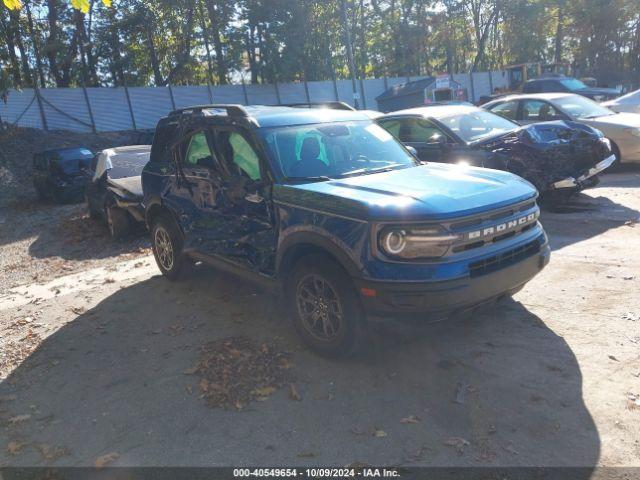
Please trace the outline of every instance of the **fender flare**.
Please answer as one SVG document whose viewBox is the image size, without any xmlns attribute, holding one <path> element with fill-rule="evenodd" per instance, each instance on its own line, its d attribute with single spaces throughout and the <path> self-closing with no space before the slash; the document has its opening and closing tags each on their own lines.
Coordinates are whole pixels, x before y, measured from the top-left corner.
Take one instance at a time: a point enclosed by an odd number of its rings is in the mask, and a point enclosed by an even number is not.
<svg viewBox="0 0 640 480">
<path fill-rule="evenodd" d="M 314 231 L 300 231 L 288 235 L 279 246 L 276 258 L 276 270 L 278 277 L 286 277 L 287 274 L 297 256 L 295 253 L 299 247 L 325 251 L 337 261 L 351 277 L 359 277 L 362 275 L 361 270 L 357 263 L 345 250 L 334 241 L 327 236 Z"/>
</svg>

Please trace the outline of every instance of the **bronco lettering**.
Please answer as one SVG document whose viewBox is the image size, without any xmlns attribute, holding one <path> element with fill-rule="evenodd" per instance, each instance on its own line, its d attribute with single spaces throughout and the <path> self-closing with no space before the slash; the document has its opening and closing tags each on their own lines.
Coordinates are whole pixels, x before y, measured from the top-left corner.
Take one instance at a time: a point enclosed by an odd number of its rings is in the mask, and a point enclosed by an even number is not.
<svg viewBox="0 0 640 480">
<path fill-rule="evenodd" d="M 516 219 L 480 230 L 472 231 L 467 233 L 467 239 L 470 240 L 489 236 L 492 234 L 505 232 L 519 226 L 523 226 L 536 220 L 537 218 L 537 213 L 533 213 Z"/>
</svg>

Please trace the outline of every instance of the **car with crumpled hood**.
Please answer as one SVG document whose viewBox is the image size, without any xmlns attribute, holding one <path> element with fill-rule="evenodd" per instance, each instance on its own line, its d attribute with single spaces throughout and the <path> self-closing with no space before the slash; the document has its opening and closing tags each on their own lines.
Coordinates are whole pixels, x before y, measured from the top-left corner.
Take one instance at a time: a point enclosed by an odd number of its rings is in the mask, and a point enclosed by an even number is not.
<svg viewBox="0 0 640 480">
<path fill-rule="evenodd" d="M 624 112 L 617 113 L 603 105 L 578 95 L 558 93 L 544 93 L 542 94 L 516 95 L 504 97 L 484 105 L 483 108 L 498 114 L 522 124 L 528 124 L 543 121 L 562 120 L 587 125 L 602 132 L 610 142 L 617 161 L 621 163 L 640 163 L 640 113 Z"/>
<path fill-rule="evenodd" d="M 422 107 L 394 112 L 377 119 L 377 123 L 387 130 L 407 146 L 413 148 L 420 160 L 449 163 L 458 163 L 507 171 L 518 175 L 532 183 L 542 195 L 544 200 L 551 202 L 564 201 L 573 194 L 596 183 L 598 175 L 616 161 L 610 143 L 598 130 L 582 124 L 566 121 L 544 122 L 523 127 L 510 120 L 471 105 L 440 105 Z"/>
<path fill-rule="evenodd" d="M 84 187 L 94 154 L 91 150 L 85 147 L 66 148 L 52 149 L 34 154 L 33 159 L 32 181 L 38 198 L 42 200 L 49 199 L 59 203 L 81 201 L 83 197 Z"/>
</svg>

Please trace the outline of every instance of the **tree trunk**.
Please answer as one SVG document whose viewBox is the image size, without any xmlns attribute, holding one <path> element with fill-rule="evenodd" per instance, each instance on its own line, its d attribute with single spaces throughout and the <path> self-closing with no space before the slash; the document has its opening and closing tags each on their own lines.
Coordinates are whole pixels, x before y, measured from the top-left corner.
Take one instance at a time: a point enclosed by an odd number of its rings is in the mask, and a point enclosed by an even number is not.
<svg viewBox="0 0 640 480">
<path fill-rule="evenodd" d="M 35 31 L 34 26 L 33 19 L 29 2 L 25 2 L 25 8 L 27 16 L 29 32 L 33 43 L 34 55 L 36 59 L 36 66 L 41 88 L 46 88 L 46 82 L 42 60 L 40 53 L 39 43 L 39 37 Z"/>
<path fill-rule="evenodd" d="M 254 26 L 249 23 L 249 29 L 246 35 L 246 46 L 250 68 L 251 78 L 251 84 L 258 84 L 258 68 L 256 58 L 254 36 Z"/>
<path fill-rule="evenodd" d="M 116 21 L 115 11 L 112 7 L 108 9 L 109 15 L 110 40 L 112 53 L 111 64 L 111 68 L 114 84 L 116 86 L 124 86 L 125 82 L 124 71 L 123 73 L 119 44 L 120 43 Z"/>
<path fill-rule="evenodd" d="M 206 3 L 208 13 L 211 25 L 213 36 L 213 41 L 216 58 L 216 62 L 218 81 L 219 84 L 227 84 L 227 68 L 224 56 L 223 44 L 220 32 L 221 32 L 220 26 L 224 26 L 222 19 L 222 11 L 219 11 L 214 4 L 213 0 L 208 0 Z"/>
<path fill-rule="evenodd" d="M 46 53 L 49 63 L 50 71 L 58 87 L 62 86 L 63 80 L 59 70 L 57 61 L 58 39 L 58 13 L 57 0 L 47 0 L 47 4 L 48 10 L 47 17 L 49 25 L 49 34 L 46 43 Z"/>
<path fill-rule="evenodd" d="M 19 62 L 17 56 L 15 52 L 15 47 L 12 33 L 6 21 L 2 11 L 2 16 L 0 16 L 0 24 L 2 27 L 3 33 L 7 47 L 8 52 L 12 71 L 13 83 L 15 87 L 22 87 L 22 79 Z"/>
<path fill-rule="evenodd" d="M 147 10 L 145 10 L 144 17 L 144 27 L 147 44 L 151 64 L 154 76 L 154 82 L 156 86 L 161 86 L 165 84 L 163 77 L 161 72 L 153 37 L 154 33 L 153 28 L 154 28 L 152 16 Z"/>
<path fill-rule="evenodd" d="M 33 82 L 28 57 L 22 39 L 23 38 L 20 26 L 20 13 L 16 10 L 9 11 L 9 29 L 10 35 L 13 35 L 13 43 L 20 53 L 20 61 L 22 65 L 22 76 L 27 86 L 33 86 Z"/>
<path fill-rule="evenodd" d="M 557 25 L 555 35 L 555 50 L 554 55 L 556 63 L 562 63 L 562 54 L 563 34 L 564 12 L 564 7 L 561 3 L 558 7 Z"/>
<path fill-rule="evenodd" d="M 182 73 L 188 63 L 189 63 L 191 54 L 191 43 L 193 31 L 194 10 L 195 6 L 195 0 L 191 0 L 186 6 L 186 20 L 183 32 L 183 39 L 182 51 L 178 53 L 178 60 L 176 64 L 169 73 L 166 83 L 171 83 L 178 74 Z"/>
</svg>

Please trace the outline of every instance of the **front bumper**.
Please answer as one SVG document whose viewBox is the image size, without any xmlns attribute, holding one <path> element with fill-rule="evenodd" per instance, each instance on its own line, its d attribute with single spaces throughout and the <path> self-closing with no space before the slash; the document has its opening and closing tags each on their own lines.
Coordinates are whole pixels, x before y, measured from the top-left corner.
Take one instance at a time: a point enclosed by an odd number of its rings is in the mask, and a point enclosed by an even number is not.
<svg viewBox="0 0 640 480">
<path fill-rule="evenodd" d="M 548 264 L 550 257 L 550 248 L 547 241 L 538 245 L 535 252 L 520 260 L 505 267 L 494 270 L 488 268 L 473 276 L 440 282 L 380 282 L 368 280 L 354 280 L 361 294 L 363 306 L 369 315 L 382 316 L 423 313 L 436 314 L 446 314 L 470 308 L 506 294 L 514 293 L 521 288 Z"/>
<path fill-rule="evenodd" d="M 601 172 L 612 165 L 617 158 L 613 154 L 601 161 L 582 175 L 577 178 L 571 177 L 555 182 L 550 187 L 555 190 L 569 188 L 578 188 L 584 185 L 587 180 Z"/>
</svg>

